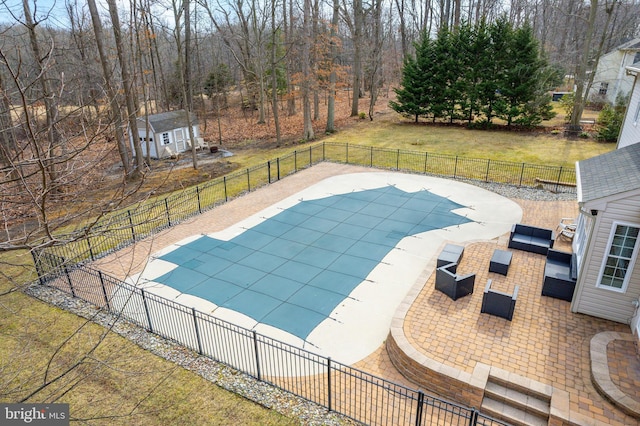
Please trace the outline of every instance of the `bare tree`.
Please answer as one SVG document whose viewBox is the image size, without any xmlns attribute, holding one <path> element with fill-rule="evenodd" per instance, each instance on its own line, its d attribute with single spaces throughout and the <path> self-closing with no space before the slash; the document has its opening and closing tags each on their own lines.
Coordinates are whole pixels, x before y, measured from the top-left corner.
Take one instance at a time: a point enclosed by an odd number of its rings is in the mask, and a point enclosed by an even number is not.
<svg viewBox="0 0 640 426">
<path fill-rule="evenodd" d="M 339 0 L 333 0 L 333 11 L 330 32 L 330 69 L 328 93 L 327 122 L 325 132 L 330 133 L 335 132 L 335 100 L 337 77 L 336 63 L 338 54 L 337 41 L 337 29 L 339 22 L 339 11 L 340 7 Z"/>
<path fill-rule="evenodd" d="M 129 155 L 125 140 L 124 126 L 120 110 L 120 105 L 113 81 L 113 71 L 104 46 L 104 33 L 95 0 L 87 0 L 87 4 L 89 8 L 94 30 L 96 46 L 98 51 L 103 72 L 105 90 L 109 102 L 112 120 L 114 124 L 114 133 L 118 150 L 126 177 L 131 176 L 132 172 Z"/>
<path fill-rule="evenodd" d="M 302 44 L 302 81 L 303 113 L 303 140 L 313 140 L 315 136 L 312 123 L 311 112 L 311 102 L 310 98 L 311 92 L 311 77 L 310 57 L 311 31 L 311 0 L 304 0 L 303 13 Z"/>
<path fill-rule="evenodd" d="M 117 6 L 114 0 L 107 0 L 107 4 L 109 9 L 114 37 L 122 79 L 123 89 L 125 98 L 129 128 L 129 137 L 133 144 L 134 148 L 136 162 L 136 166 L 130 175 L 133 179 L 140 177 L 144 168 L 144 158 L 140 142 L 138 138 L 137 114 L 138 112 L 136 94 L 134 88 L 134 81 L 131 75 L 130 68 L 131 64 L 124 46 Z"/>
</svg>

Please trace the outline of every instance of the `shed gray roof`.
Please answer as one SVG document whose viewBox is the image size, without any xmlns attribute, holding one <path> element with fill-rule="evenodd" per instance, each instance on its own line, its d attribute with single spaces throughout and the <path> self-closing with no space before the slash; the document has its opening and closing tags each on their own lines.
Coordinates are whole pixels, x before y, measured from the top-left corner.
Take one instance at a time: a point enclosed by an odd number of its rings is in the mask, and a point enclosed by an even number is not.
<svg viewBox="0 0 640 426">
<path fill-rule="evenodd" d="M 148 116 L 150 125 L 156 133 L 166 132 L 178 128 L 183 128 L 188 127 L 185 110 L 180 110 L 176 111 L 171 111 Z M 198 124 L 197 117 L 192 113 L 190 114 L 193 126 L 194 125 Z M 139 117 L 138 120 L 144 122 L 144 117 Z"/>
<path fill-rule="evenodd" d="M 579 184 L 578 191 L 578 202 L 588 202 L 634 190 L 640 189 L 640 142 L 620 149 L 585 160 L 578 162 L 577 167 Z"/>
</svg>

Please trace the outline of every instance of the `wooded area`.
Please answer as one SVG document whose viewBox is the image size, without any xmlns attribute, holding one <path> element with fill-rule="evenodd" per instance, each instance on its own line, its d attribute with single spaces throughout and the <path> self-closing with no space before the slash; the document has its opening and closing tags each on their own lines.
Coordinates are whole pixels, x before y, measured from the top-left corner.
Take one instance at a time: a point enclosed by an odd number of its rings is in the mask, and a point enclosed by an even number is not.
<svg viewBox="0 0 640 426">
<path fill-rule="evenodd" d="M 195 112 L 213 143 L 224 141 L 219 119 L 223 110 L 234 107 L 250 118 L 250 127 L 274 126 L 267 139 L 278 147 L 283 139 L 283 118 L 302 115 L 296 138 L 305 141 L 315 139 L 317 132 L 330 133 L 336 131 L 336 95 L 351 102 L 350 115 L 373 118 L 379 95 L 391 93 L 401 82 L 403 64 L 419 52 L 421 39 L 437 45 L 444 39 L 437 36 L 484 25 L 494 29 L 497 23 L 538 40 L 535 51 L 524 52 L 526 45 L 514 46 L 502 63 L 508 68 L 528 55 L 534 63 L 542 58 L 561 75 L 572 75 L 577 88 L 571 123 L 578 126 L 586 93 L 600 54 L 639 34 L 640 6 L 638 1 L 592 0 L 588 3 L 571 0 L 553 0 L 499 2 L 494 0 L 361 1 L 279 0 L 175 0 L 169 1 L 131 0 L 127 3 L 68 0 L 46 5 L 25 0 L 1 3 L 4 20 L 0 27 L 0 122 L 4 228 L 15 218 L 35 211 L 39 235 L 46 235 L 46 244 L 61 244 L 53 230 L 69 225 L 78 217 L 100 214 L 119 208 L 136 189 L 126 185 L 116 194 L 78 209 L 108 167 L 125 182 L 137 182 L 151 165 L 148 149 L 135 137 L 130 144 L 128 134 L 138 135 L 136 117 L 177 109 Z M 486 106 L 442 115 L 442 119 L 484 117 L 490 121 L 494 113 L 513 123 L 527 122 L 514 106 L 487 115 Z M 31 230 L 25 230 L 0 245 L 1 250 L 28 249 L 33 247 Z M 480 46 L 465 61 L 466 70 L 477 71 L 492 58 L 486 55 L 492 48 Z M 52 217 L 48 205 L 62 201 L 76 210 Z M 472 77 L 479 83 L 490 75 L 485 70 Z M 122 168 L 111 168 L 115 154 Z M 192 152 L 193 168 L 198 168 L 195 148 Z M 479 39 L 479 32 L 467 32 L 467 37 Z M 453 77 L 463 81 L 469 75 L 458 74 Z M 451 72 L 459 65 L 447 61 Z M 197 146 L 190 133 L 191 146 Z"/>
</svg>

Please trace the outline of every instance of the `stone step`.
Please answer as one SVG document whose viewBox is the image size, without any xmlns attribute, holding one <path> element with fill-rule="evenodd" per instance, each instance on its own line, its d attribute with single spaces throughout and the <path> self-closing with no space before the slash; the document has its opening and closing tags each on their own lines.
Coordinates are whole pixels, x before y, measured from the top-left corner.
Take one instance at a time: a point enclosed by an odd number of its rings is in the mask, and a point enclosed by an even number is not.
<svg viewBox="0 0 640 426">
<path fill-rule="evenodd" d="M 548 419 L 550 412 L 550 405 L 549 400 L 540 399 L 537 395 L 532 395 L 519 389 L 515 389 L 496 382 L 489 381 L 485 388 L 485 395 L 493 400 L 499 401 L 517 408 L 525 412 L 534 414 L 541 417 Z"/>
<path fill-rule="evenodd" d="M 534 397 L 549 404 L 553 390 L 552 386 L 543 384 L 534 380 L 496 368 L 492 368 L 488 378 L 488 383 L 492 383 L 500 385 L 506 388 L 511 389 L 526 395 Z"/>
<path fill-rule="evenodd" d="M 548 418 L 545 418 L 533 413 L 525 411 L 517 407 L 512 406 L 505 402 L 496 400 L 488 396 L 485 396 L 481 406 L 481 412 L 495 418 L 503 421 L 511 425 L 518 426 L 548 426 Z"/>
</svg>

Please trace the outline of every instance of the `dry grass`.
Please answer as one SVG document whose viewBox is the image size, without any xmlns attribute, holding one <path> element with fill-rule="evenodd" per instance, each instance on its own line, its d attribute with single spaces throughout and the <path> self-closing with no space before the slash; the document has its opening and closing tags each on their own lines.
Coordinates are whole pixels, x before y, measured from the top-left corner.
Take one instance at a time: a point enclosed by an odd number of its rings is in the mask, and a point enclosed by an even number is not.
<svg viewBox="0 0 640 426">
<path fill-rule="evenodd" d="M 93 419 L 87 423 L 98 425 L 177 425 L 188 424 L 217 425 L 240 424 L 273 425 L 296 424 L 296 422 L 224 390 L 198 376 L 144 350 L 124 338 L 112 333 L 107 335 L 97 349 L 73 372 L 29 400 L 33 402 L 54 402 L 53 398 L 66 388 L 72 389 L 57 401 L 69 403 L 72 419 Z M 5 402 L 21 400 L 43 382 L 48 367 L 49 377 L 53 377 L 81 359 L 103 336 L 106 331 L 103 327 L 90 323 L 81 328 L 79 333 L 73 334 L 85 323 L 82 318 L 34 300 L 21 293 L 13 293 L 0 298 L 0 400 Z"/>
</svg>

